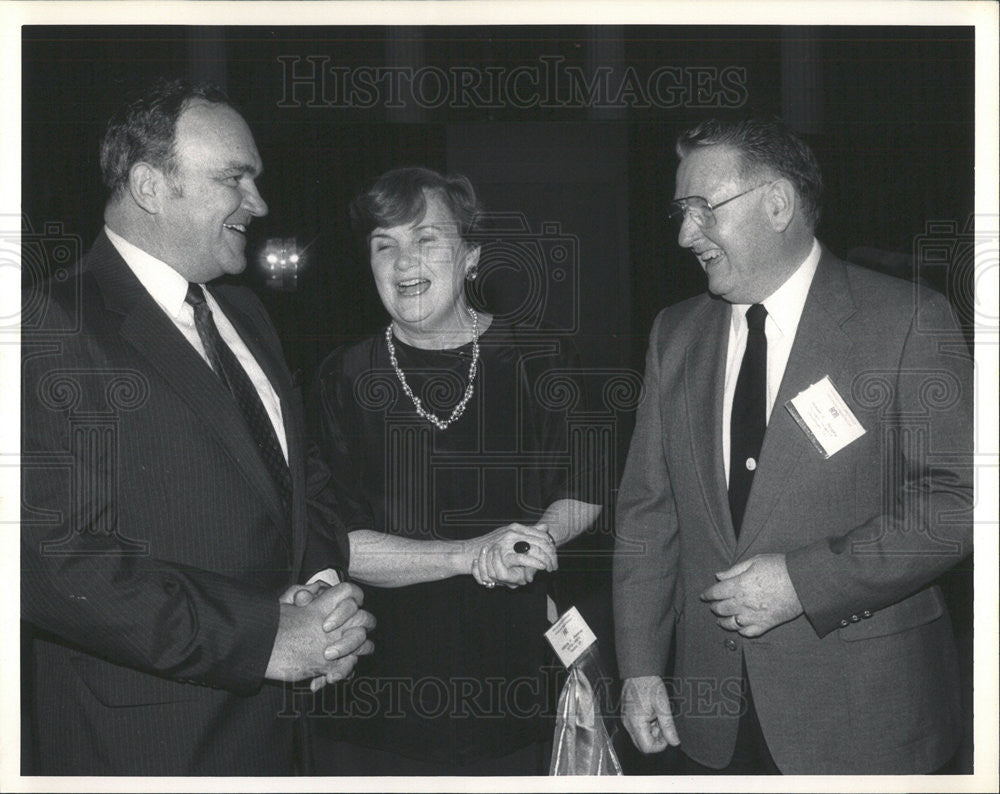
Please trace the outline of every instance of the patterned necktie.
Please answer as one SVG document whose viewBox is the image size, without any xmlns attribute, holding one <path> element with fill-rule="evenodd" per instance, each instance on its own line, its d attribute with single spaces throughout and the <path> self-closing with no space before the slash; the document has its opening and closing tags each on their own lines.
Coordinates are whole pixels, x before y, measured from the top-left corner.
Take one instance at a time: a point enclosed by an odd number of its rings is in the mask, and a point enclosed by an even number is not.
<svg viewBox="0 0 1000 794">
<path fill-rule="evenodd" d="M 200 284 L 190 283 L 185 300 L 193 308 L 196 328 L 212 368 L 233 395 L 256 442 L 262 458 L 278 488 L 286 515 L 291 506 L 291 482 L 290 473 L 273 426 L 256 389 L 243 367 L 220 335 Z"/>
<path fill-rule="evenodd" d="M 761 304 L 753 304 L 746 313 L 748 332 L 746 348 L 739 372 L 732 405 L 730 443 L 729 499 L 733 524 L 738 538 L 766 429 L 767 343 L 764 328 L 767 312 Z"/>
</svg>

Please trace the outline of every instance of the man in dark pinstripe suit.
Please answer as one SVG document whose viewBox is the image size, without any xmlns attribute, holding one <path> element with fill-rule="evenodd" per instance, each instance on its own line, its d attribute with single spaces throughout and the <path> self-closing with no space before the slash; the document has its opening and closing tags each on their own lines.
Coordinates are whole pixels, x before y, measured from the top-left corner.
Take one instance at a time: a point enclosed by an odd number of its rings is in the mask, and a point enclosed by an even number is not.
<svg viewBox="0 0 1000 794">
<path fill-rule="evenodd" d="M 371 645 L 365 634 L 374 624 L 355 585 L 312 586 L 313 599 L 294 600 L 292 586 L 299 581 L 308 537 L 311 559 L 347 569 L 347 548 L 322 468 L 304 436 L 300 398 L 282 357 L 278 338 L 257 298 L 245 287 L 204 285 L 217 277 L 243 271 L 246 225 L 268 211 L 254 184 L 262 165 L 248 125 L 218 90 L 176 82 L 159 84 L 113 117 L 102 143 L 101 168 L 110 193 L 102 233 L 72 278 L 31 285 L 24 300 L 22 359 L 22 615 L 33 631 L 32 663 L 23 675 L 31 697 L 33 772 L 45 774 L 242 775 L 287 774 L 296 771 L 294 705 L 278 682 L 343 678 Z M 257 398 L 258 433 L 224 366 L 220 374 L 217 345 L 242 369 Z"/>
</svg>

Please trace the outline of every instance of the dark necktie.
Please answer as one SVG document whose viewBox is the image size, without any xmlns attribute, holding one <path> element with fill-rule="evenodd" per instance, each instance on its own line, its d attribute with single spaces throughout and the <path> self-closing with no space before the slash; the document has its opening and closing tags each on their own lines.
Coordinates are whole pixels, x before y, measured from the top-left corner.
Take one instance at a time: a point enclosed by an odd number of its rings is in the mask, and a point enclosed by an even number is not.
<svg viewBox="0 0 1000 794">
<path fill-rule="evenodd" d="M 278 488 L 287 515 L 291 502 L 291 478 L 274 427 L 252 382 L 232 351 L 221 337 L 200 285 L 192 283 L 188 288 L 185 301 L 193 307 L 196 328 L 212 368 L 233 395 L 260 451 L 261 456 Z"/>
<path fill-rule="evenodd" d="M 764 327 L 767 314 L 766 308 L 759 304 L 753 304 L 746 313 L 748 329 L 747 344 L 738 376 L 731 413 L 729 499 L 734 528 L 738 538 L 747 501 L 757 466 L 766 428 L 767 345 Z"/>
</svg>

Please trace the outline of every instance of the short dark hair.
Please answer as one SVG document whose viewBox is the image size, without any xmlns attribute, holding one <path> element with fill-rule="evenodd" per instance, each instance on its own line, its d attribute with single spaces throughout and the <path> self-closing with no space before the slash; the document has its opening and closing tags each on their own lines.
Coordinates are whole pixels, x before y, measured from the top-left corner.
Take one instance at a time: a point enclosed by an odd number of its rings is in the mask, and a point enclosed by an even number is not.
<svg viewBox="0 0 1000 794">
<path fill-rule="evenodd" d="M 360 247 L 366 251 L 369 236 L 375 228 L 388 228 L 418 220 L 426 213 L 425 191 L 436 192 L 442 199 L 457 223 L 461 238 L 472 245 L 471 231 L 482 209 L 470 180 L 462 174 L 445 175 L 425 167 L 404 167 L 384 173 L 365 191 L 353 200 L 350 207 L 351 224 Z"/>
<path fill-rule="evenodd" d="M 130 170 L 137 162 L 147 162 L 161 169 L 170 177 L 176 175 L 177 169 L 175 145 L 177 120 L 193 100 L 200 99 L 211 103 L 231 105 L 226 93 L 216 85 L 205 82 L 194 83 L 185 80 L 160 78 L 117 110 L 109 121 L 100 144 L 100 164 L 103 182 L 112 196 L 121 195 L 126 189 Z"/>
<path fill-rule="evenodd" d="M 712 145 L 728 145 L 739 151 L 743 164 L 740 177 L 746 179 L 769 170 L 791 181 L 802 203 L 804 215 L 811 227 L 815 228 L 820 216 L 823 187 L 821 172 L 814 154 L 808 145 L 777 118 L 753 117 L 733 121 L 715 118 L 706 120 L 683 132 L 677 139 L 676 150 L 681 160 L 696 147 Z"/>
</svg>

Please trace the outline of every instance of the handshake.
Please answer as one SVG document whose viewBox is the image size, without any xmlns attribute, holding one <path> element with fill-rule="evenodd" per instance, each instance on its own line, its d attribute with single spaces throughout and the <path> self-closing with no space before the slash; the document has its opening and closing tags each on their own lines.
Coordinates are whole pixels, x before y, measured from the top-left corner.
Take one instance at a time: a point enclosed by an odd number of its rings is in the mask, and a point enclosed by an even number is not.
<svg viewBox="0 0 1000 794">
<path fill-rule="evenodd" d="M 341 583 L 334 586 L 318 581 L 308 585 L 295 585 L 286 590 L 279 598 L 279 625 L 265 675 L 267 679 L 285 681 L 311 680 L 310 689 L 315 692 L 324 685 L 349 677 L 360 656 L 370 654 L 374 647 L 366 634 L 377 625 L 374 616 L 359 607 L 363 602 L 363 593 L 355 584 Z"/>
</svg>

